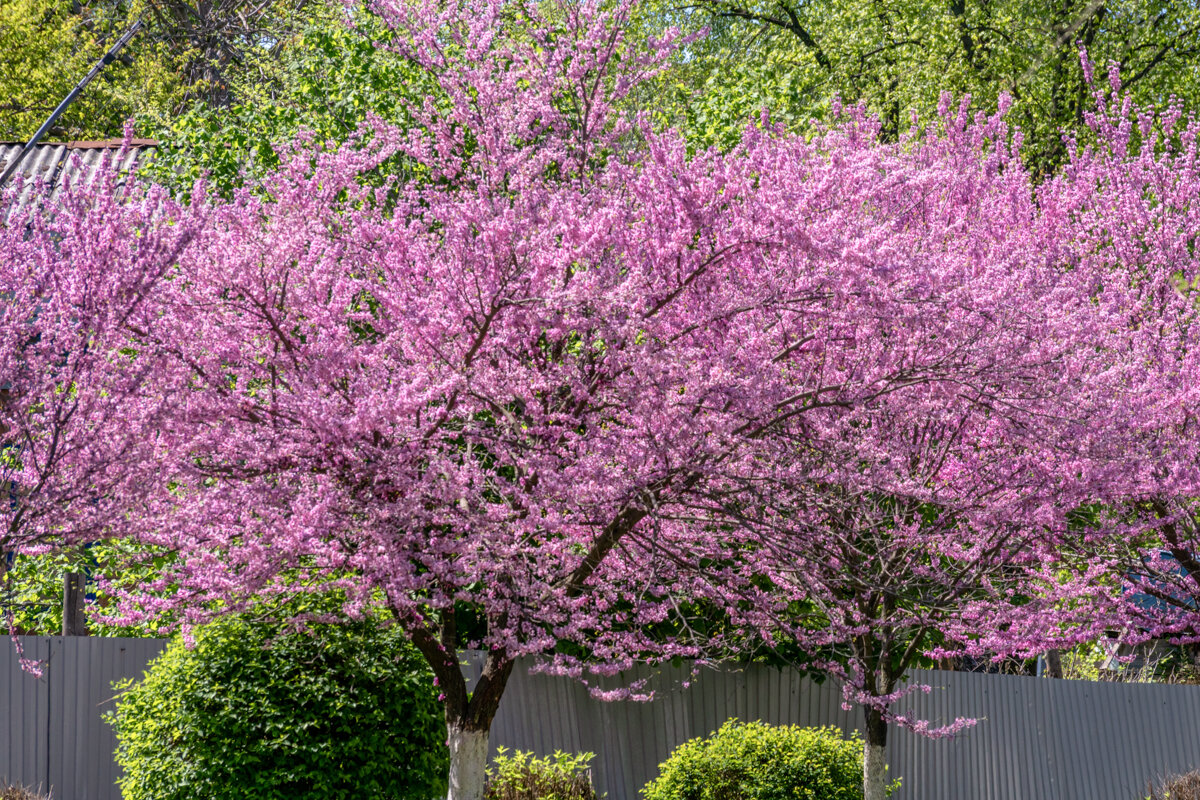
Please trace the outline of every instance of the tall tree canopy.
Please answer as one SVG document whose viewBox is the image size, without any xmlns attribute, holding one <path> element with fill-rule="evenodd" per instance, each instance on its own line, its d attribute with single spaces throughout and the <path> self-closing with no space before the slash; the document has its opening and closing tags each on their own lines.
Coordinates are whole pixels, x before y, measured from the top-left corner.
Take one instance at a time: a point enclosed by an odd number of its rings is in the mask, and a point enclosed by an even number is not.
<svg viewBox="0 0 1200 800">
<path fill-rule="evenodd" d="M 127 8 L 122 4 L 98 0 L 82 3 L 59 0 L 14 0 L 0 4 L 0 140 L 25 140 L 35 131 L 131 23 Z M 89 139 L 121 136 L 126 119 L 142 113 L 164 113 L 170 108 L 180 86 L 167 49 L 144 32 L 133 40 L 119 57 L 69 108 L 50 132 L 50 139 Z"/>
<path fill-rule="evenodd" d="M 1171 93 L 1188 99 L 1200 97 L 1200 8 L 1195 3 L 1158 0 L 909 0 L 898 2 L 867 0 L 781 0 L 777 2 L 743 2 L 739 0 L 699 0 L 692 7 L 709 13 L 693 17 L 693 24 L 710 23 L 718 35 L 704 92 L 693 99 L 697 112 L 718 125 L 706 129 L 710 135 L 729 134 L 717 122 L 729 112 L 722 105 L 731 102 L 743 118 L 761 104 L 802 124 L 811 116 L 823 116 L 829 98 L 837 93 L 846 103 L 862 101 L 882 119 L 884 136 L 893 139 L 908 129 L 914 111 L 927 121 L 933 117 L 939 91 L 971 96 L 978 108 L 990 113 L 1002 92 L 1014 99 L 1010 120 L 1026 132 L 1025 158 L 1041 172 L 1063 162 L 1066 152 L 1060 140 L 1062 129 L 1082 130 L 1091 95 L 1078 57 L 1081 45 L 1096 63 L 1120 62 L 1127 88 L 1142 102 L 1163 103 Z"/>
<path fill-rule="evenodd" d="M 138 19 L 144 24 L 140 32 L 70 106 L 49 134 L 54 140 L 119 137 L 128 118 L 138 117 L 143 130 L 163 123 L 198 101 L 215 108 L 248 99 L 246 88 L 267 86 L 278 80 L 277 62 L 293 43 L 296 34 L 315 21 L 331 19 L 338 4 L 300 0 L 273 0 L 263 3 L 239 0 L 193 3 L 182 0 L 90 0 L 82 3 L 69 0 L 13 0 L 0 5 L 0 139 L 26 140 L 106 51 Z"/>
</svg>

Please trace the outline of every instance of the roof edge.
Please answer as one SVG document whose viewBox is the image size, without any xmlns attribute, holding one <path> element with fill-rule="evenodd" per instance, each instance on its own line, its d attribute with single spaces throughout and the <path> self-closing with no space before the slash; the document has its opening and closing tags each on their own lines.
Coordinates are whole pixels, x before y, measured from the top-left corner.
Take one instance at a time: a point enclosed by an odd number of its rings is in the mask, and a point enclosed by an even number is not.
<svg viewBox="0 0 1200 800">
<path fill-rule="evenodd" d="M 99 140 L 75 140 L 67 142 L 57 142 L 39 141 L 36 146 L 41 147 L 57 147 L 64 146 L 69 150 L 100 149 L 118 149 L 126 144 L 125 140 L 121 138 Z M 134 138 L 127 141 L 130 147 L 155 147 L 159 145 L 159 140 L 144 138 Z M 0 142 L 0 146 L 23 146 L 27 143 L 20 141 L 13 141 L 9 142 Z"/>
</svg>

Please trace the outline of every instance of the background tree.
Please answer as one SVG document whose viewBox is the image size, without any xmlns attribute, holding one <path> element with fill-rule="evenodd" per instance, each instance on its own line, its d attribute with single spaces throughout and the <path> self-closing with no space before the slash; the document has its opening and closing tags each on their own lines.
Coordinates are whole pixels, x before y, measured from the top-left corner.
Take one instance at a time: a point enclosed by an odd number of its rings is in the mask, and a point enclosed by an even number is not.
<svg viewBox="0 0 1200 800">
<path fill-rule="evenodd" d="M 0 5 L 0 139 L 26 141 L 117 38 L 123 34 L 132 20 L 124 4 L 100 1 L 82 3 L 60 0 L 13 0 Z M 164 114 L 171 108 L 180 85 L 167 49 L 146 33 L 141 32 L 69 108 L 48 135 L 51 140 L 89 139 L 121 137 L 126 120 L 138 114 Z"/>
<path fill-rule="evenodd" d="M 274 0 L 264 3 L 235 0 L 192 4 L 183 0 L 92 0 L 82 3 L 63 0 L 15 0 L 0 9 L 0 106 L 0 138 L 25 141 L 119 36 L 140 18 L 144 27 L 66 111 L 49 135 L 54 140 L 121 137 L 127 119 L 137 117 L 139 135 L 168 126 L 176 115 L 199 104 L 211 109 L 255 101 L 262 87 L 279 83 L 280 61 L 289 55 L 299 33 L 311 25 L 336 18 L 341 4 L 300 0 Z"/>
<path fill-rule="evenodd" d="M 329 12 L 331 6 L 308 0 L 270 0 L 266 3 L 247 0 L 217 0 L 213 2 L 190 2 L 186 0 L 144 0 L 143 4 L 134 5 L 131 10 L 141 15 L 149 22 L 153 37 L 169 51 L 179 72 L 183 91 L 182 102 L 199 99 L 216 106 L 228 105 L 234 98 L 231 85 L 237 82 L 245 85 L 270 76 L 270 61 L 286 48 L 293 36 L 308 23 L 310 6 L 319 14 Z"/>
<path fill-rule="evenodd" d="M 209 190 L 229 195 L 235 187 L 254 183 L 280 166 L 299 138 L 320 145 L 337 145 L 355 137 L 369 115 L 403 128 L 413 124 L 407 110 L 438 91 L 436 83 L 392 50 L 376 45 L 391 35 L 377 17 L 359 8 L 350 27 L 344 13 L 310 3 L 302 27 L 274 51 L 257 57 L 258 69 L 240 72 L 229 78 L 227 102 L 221 105 L 206 99 L 193 100 L 177 115 L 163 119 L 147 119 L 146 131 L 160 142 L 155 160 L 142 172 L 147 179 L 185 191 L 201 176 Z M 381 166 L 380 175 L 404 169 L 401 159 Z"/>
<path fill-rule="evenodd" d="M 1090 106 L 1090 91 L 1077 54 L 1082 43 L 1096 63 L 1121 62 L 1127 87 L 1143 102 L 1160 103 L 1172 94 L 1191 99 L 1197 96 L 1195 63 L 1200 56 L 1200 12 L 1194 4 L 1154 0 L 1005 0 L 996 3 L 953 0 L 883 3 L 860 0 L 807 0 L 757 3 L 734 0 L 702 0 L 691 7 L 706 10 L 723 35 L 721 51 L 712 54 L 705 91 L 693 100 L 710 117 L 727 101 L 720 88 L 729 87 L 735 107 L 749 94 L 801 123 L 827 113 L 827 100 L 836 93 L 846 102 L 862 101 L 882 119 L 885 138 L 894 139 L 908 129 L 912 112 L 927 120 L 933 118 L 939 91 L 971 95 L 979 109 L 990 112 L 1003 92 L 1014 98 L 1011 120 L 1027 133 L 1026 160 L 1041 173 L 1065 160 L 1061 131 L 1083 129 L 1084 114 Z M 787 94 L 756 93 L 748 76 L 761 70 L 772 87 L 787 85 Z"/>
</svg>

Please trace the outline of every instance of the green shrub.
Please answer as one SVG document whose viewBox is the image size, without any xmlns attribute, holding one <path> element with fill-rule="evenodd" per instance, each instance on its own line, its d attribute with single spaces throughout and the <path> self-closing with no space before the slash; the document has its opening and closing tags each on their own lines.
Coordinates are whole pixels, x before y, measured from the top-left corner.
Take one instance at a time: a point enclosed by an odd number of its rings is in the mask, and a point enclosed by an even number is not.
<svg viewBox="0 0 1200 800">
<path fill-rule="evenodd" d="M 836 728 L 775 727 L 758 722 L 746 723 L 730 720 L 706 739 L 695 739 L 682 744 L 660 767 L 660 775 L 643 789 L 644 800 L 862 800 L 862 742 L 856 737 L 845 740 Z"/>
<path fill-rule="evenodd" d="M 110 715 L 118 740 L 117 760 L 125 772 L 120 786 L 126 800 L 422 800 L 444 795 L 448 760 L 445 728 L 432 679 L 423 662 L 397 631 L 366 622 L 349 625 L 314 625 L 308 633 L 281 630 L 232 618 L 198 630 L 196 647 L 190 650 L 177 640 L 154 662 L 140 683 L 125 682 L 115 713 Z"/>
<path fill-rule="evenodd" d="M 596 800 L 597 796 L 591 782 L 587 765 L 594 754 L 570 754 L 557 752 L 551 757 L 535 758 L 532 753 L 517 751 L 511 756 L 506 755 L 506 749 L 501 747 L 488 772 L 485 800 Z"/>
</svg>

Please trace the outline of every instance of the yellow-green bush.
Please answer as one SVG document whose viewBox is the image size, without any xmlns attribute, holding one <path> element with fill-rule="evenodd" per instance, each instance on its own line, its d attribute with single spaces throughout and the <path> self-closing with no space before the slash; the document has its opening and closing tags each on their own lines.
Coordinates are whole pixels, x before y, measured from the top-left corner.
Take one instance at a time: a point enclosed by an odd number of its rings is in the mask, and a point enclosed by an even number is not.
<svg viewBox="0 0 1200 800">
<path fill-rule="evenodd" d="M 846 740 L 836 728 L 802 728 L 795 726 L 772 726 L 759 722 L 746 723 L 730 720 L 708 738 L 691 740 L 680 746 L 660 767 L 660 775 L 643 789 L 644 800 L 862 800 L 862 743 L 856 736 Z"/>
<path fill-rule="evenodd" d="M 557 752 L 551 757 L 538 758 L 528 752 L 516 751 L 510 756 L 502 746 L 489 769 L 484 800 L 597 800 L 597 795 L 592 785 L 587 765 L 594 755 L 590 753 L 572 754 Z"/>
</svg>

